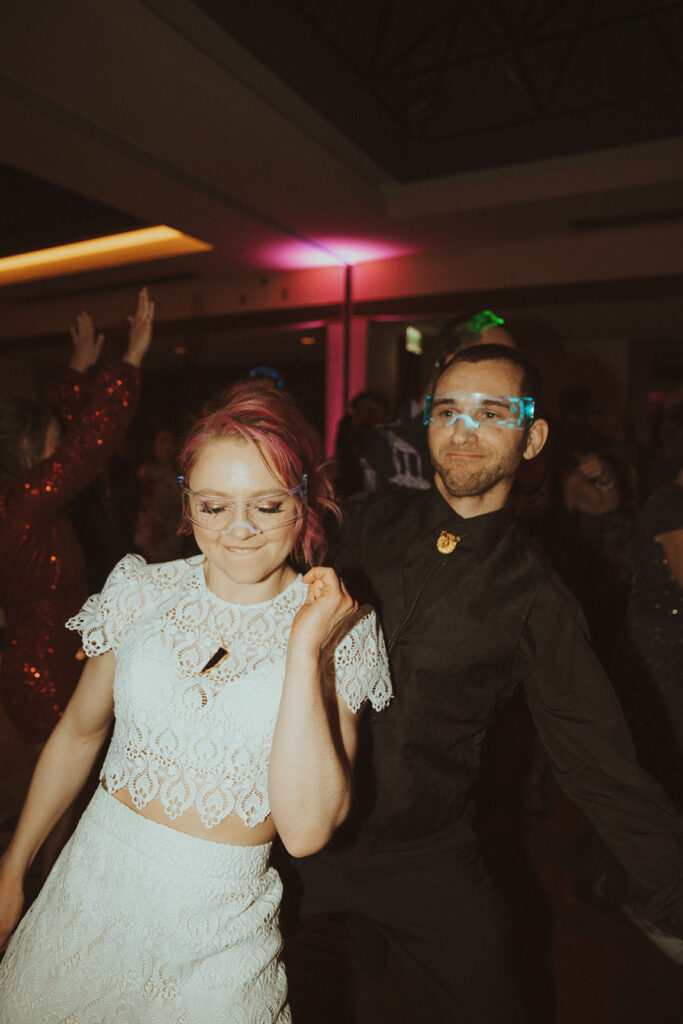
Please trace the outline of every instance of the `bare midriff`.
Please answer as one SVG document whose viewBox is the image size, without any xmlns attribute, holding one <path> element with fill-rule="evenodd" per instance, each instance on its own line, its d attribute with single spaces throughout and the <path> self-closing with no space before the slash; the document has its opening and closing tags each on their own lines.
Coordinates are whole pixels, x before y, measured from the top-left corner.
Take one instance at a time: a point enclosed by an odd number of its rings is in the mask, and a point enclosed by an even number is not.
<svg viewBox="0 0 683 1024">
<path fill-rule="evenodd" d="M 135 806 L 128 790 L 122 788 L 111 795 L 136 813 L 149 820 L 197 838 L 219 843 L 240 846 L 255 846 L 271 842 L 277 834 L 270 814 L 264 822 L 254 827 L 248 827 L 236 814 L 229 815 L 214 827 L 208 828 L 204 825 L 196 808 L 192 807 L 173 820 L 168 817 L 160 800 L 154 799 L 141 808 Z M 102 783 L 104 789 L 109 791 L 104 779 Z"/>
</svg>

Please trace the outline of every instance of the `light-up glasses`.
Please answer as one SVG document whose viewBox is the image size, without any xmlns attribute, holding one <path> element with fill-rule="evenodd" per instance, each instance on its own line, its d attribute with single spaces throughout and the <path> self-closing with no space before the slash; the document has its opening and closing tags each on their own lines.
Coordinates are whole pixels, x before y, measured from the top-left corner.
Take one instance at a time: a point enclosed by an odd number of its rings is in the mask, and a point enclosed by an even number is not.
<svg viewBox="0 0 683 1024">
<path fill-rule="evenodd" d="M 304 474 L 301 483 L 290 489 L 283 489 L 269 494 L 242 500 L 235 500 L 211 493 L 195 491 L 187 486 L 183 476 L 178 477 L 182 491 L 183 517 L 193 525 L 225 535 L 238 527 L 246 528 L 250 534 L 256 535 L 288 525 L 303 517 L 306 504 L 307 478 Z"/>
<path fill-rule="evenodd" d="M 511 397 L 493 396 L 481 393 L 467 393 L 463 394 L 452 394 L 426 395 L 423 422 L 426 426 L 431 423 L 438 427 L 452 427 L 458 420 L 462 421 L 467 429 L 477 429 L 483 426 L 500 428 L 523 429 L 532 423 L 535 410 L 534 399 L 527 397 Z"/>
</svg>

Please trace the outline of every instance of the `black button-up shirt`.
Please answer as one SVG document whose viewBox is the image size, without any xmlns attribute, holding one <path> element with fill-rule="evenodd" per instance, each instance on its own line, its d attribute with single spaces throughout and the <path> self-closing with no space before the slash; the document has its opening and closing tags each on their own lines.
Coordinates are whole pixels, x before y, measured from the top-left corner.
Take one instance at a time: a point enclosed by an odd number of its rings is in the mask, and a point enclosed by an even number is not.
<svg viewBox="0 0 683 1024">
<path fill-rule="evenodd" d="M 401 846 L 453 826 L 467 817 L 471 791 L 480 765 L 482 743 L 488 726 L 519 684 L 524 686 L 532 715 L 562 789 L 580 806 L 628 871 L 639 894 L 642 915 L 683 935 L 683 822 L 664 794 L 637 765 L 631 740 L 612 689 L 588 641 L 582 611 L 552 569 L 530 545 L 505 509 L 471 519 L 460 518 L 434 489 L 424 494 L 373 496 L 348 511 L 335 564 L 356 599 L 373 603 L 382 621 L 389 649 L 395 696 L 390 708 L 371 716 L 359 749 L 356 810 L 339 837 L 339 853 Z M 451 554 L 440 554 L 436 543 L 443 530 L 458 540 Z"/>
</svg>

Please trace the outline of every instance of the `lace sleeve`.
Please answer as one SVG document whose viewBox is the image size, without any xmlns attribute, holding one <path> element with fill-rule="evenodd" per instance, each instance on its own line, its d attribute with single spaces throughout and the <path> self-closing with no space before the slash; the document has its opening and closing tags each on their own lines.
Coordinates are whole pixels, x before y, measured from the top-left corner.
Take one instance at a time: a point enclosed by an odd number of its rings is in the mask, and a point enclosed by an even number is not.
<svg viewBox="0 0 683 1024">
<path fill-rule="evenodd" d="M 126 555 L 114 568 L 107 579 L 102 592 L 89 597 L 79 612 L 65 623 L 67 628 L 81 633 L 84 651 L 90 657 L 100 655 L 108 651 L 116 652 L 122 637 L 143 604 L 141 577 L 148 564 L 141 555 Z"/>
<path fill-rule="evenodd" d="M 341 623 L 342 630 L 334 632 L 332 650 L 323 660 L 324 670 L 333 670 L 335 691 L 345 702 L 353 713 L 357 713 L 368 699 L 376 712 L 388 706 L 393 695 L 389 666 L 384 639 L 374 610 L 367 605 L 363 605 L 350 621 Z"/>
</svg>

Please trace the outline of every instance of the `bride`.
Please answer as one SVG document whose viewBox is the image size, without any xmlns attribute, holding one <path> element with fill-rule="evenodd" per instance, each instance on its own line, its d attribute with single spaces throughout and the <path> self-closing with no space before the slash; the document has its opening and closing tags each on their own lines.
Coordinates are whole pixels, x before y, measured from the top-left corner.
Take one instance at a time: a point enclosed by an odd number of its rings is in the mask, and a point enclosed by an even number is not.
<svg viewBox="0 0 683 1024">
<path fill-rule="evenodd" d="M 117 1022 L 192 1024 L 290 1021 L 278 923 L 281 883 L 268 858 L 276 833 L 292 855 L 304 857 L 322 848 L 348 813 L 359 710 L 368 699 L 376 710 L 387 705 L 392 695 L 385 649 L 373 610 L 357 606 L 333 571 L 320 565 L 326 549 L 322 518 L 335 509 L 317 435 L 288 396 L 262 383 L 239 383 L 195 424 L 181 449 L 183 528 L 194 533 L 200 555 L 150 566 L 138 555 L 127 555 L 112 571 L 101 594 L 92 596 L 67 626 L 80 631 L 88 659 L 76 692 L 42 752 L 14 837 L 0 863 L 0 945 L 6 942 L 22 913 L 24 875 L 52 826 L 79 793 L 115 720 L 97 791 L 39 895 L 15 931 L 0 966 L 0 1019 L 6 1024 Z"/>
</svg>

